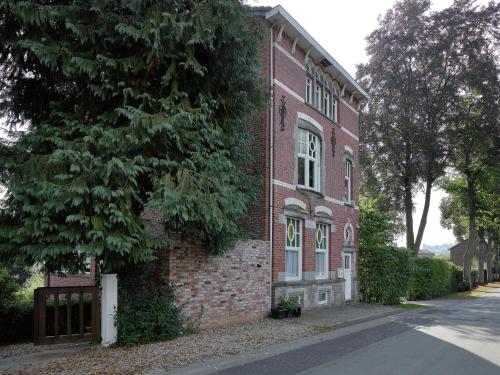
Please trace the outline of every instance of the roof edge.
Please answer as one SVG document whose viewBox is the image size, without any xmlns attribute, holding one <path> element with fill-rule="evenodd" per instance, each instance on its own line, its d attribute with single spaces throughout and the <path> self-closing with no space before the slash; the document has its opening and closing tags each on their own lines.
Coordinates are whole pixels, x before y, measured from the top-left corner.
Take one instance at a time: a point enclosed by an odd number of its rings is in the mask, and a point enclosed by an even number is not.
<svg viewBox="0 0 500 375">
<path fill-rule="evenodd" d="M 357 82 L 318 42 L 280 5 L 278 5 L 266 12 L 265 17 L 267 19 L 277 14 L 279 14 L 313 47 L 324 57 L 331 61 L 334 67 L 354 88 L 363 98 L 368 99 L 369 95 Z"/>
</svg>

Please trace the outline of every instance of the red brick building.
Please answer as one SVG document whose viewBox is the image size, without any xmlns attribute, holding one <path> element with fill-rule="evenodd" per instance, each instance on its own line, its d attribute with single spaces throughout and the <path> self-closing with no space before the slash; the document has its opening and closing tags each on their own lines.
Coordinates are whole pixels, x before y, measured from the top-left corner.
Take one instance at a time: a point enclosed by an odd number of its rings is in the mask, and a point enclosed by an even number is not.
<svg viewBox="0 0 500 375">
<path fill-rule="evenodd" d="M 358 113 L 360 104 L 368 95 L 355 81 L 281 6 L 252 8 L 265 34 L 262 47 L 263 75 L 271 97 L 270 104 L 264 113 L 255 116 L 250 125 L 252 136 L 253 172 L 260 178 L 261 190 L 255 205 L 251 207 L 245 225 L 252 236 L 251 240 L 239 242 L 233 251 L 219 257 L 207 256 L 203 249 L 195 243 L 175 241 L 175 245 L 161 253 L 155 264 L 163 279 L 177 288 L 177 300 L 190 320 L 202 327 L 234 323 L 262 317 L 283 298 L 297 297 L 305 309 L 328 305 L 338 305 L 359 299 L 358 274 L 358 174 L 359 144 Z M 165 235 L 162 217 L 146 211 L 145 216 L 153 223 L 152 230 L 159 235 Z"/>
<path fill-rule="evenodd" d="M 262 128 L 266 135 L 261 145 L 266 161 L 262 202 L 263 210 L 263 239 L 271 241 L 272 265 L 272 302 L 274 306 L 282 298 L 297 296 L 305 309 L 321 305 L 336 305 L 359 298 L 357 271 L 359 210 L 358 205 L 358 175 L 359 141 L 358 117 L 360 104 L 368 95 L 355 81 L 281 6 L 256 9 L 256 15 L 262 18 L 267 37 L 263 48 L 264 72 L 273 99 Z"/>
</svg>

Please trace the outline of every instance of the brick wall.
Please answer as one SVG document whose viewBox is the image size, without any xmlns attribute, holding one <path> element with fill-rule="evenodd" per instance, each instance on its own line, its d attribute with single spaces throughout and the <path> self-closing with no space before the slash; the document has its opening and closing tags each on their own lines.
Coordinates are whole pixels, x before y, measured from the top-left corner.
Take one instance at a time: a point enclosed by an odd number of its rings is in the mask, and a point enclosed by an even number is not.
<svg viewBox="0 0 500 375">
<path fill-rule="evenodd" d="M 175 288 L 176 299 L 177 303 L 182 309 L 190 324 L 201 329 L 245 322 L 262 318 L 268 313 L 270 297 L 270 280 L 269 242 L 260 240 L 239 241 L 233 250 L 221 256 L 210 256 L 198 245 L 192 241 L 175 240 L 172 247 L 162 252 L 158 264 L 161 278 Z"/>
<path fill-rule="evenodd" d="M 54 287 L 77 286 L 91 286 L 95 285 L 96 269 L 96 265 L 95 258 L 92 258 L 90 264 L 90 273 L 86 274 L 71 274 L 66 276 L 60 273 L 53 273 L 44 276 L 44 287 Z"/>
</svg>

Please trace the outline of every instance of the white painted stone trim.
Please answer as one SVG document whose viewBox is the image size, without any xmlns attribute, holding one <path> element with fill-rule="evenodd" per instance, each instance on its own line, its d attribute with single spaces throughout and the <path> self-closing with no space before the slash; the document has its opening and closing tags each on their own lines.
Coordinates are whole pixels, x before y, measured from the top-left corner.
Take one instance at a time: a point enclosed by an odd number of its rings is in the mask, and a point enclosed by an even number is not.
<svg viewBox="0 0 500 375">
<path fill-rule="evenodd" d="M 275 179 L 273 181 L 273 185 L 279 186 L 292 190 L 296 190 L 296 187 L 294 185 Z"/>
<path fill-rule="evenodd" d="M 298 118 L 308 122 L 312 124 L 313 126 L 317 128 L 317 130 L 323 133 L 323 129 L 322 125 L 310 116 L 306 114 L 301 112 L 297 112 L 297 114 Z"/>
<path fill-rule="evenodd" d="M 334 197 L 325 196 L 325 200 L 329 201 L 329 202 L 344 206 L 345 205 L 343 201 L 333 198 Z"/>
<path fill-rule="evenodd" d="M 294 97 L 300 101 L 304 103 L 305 101 L 305 99 L 301 96 L 295 92 L 283 83 L 276 79 L 276 78 L 272 81 L 274 81 L 274 84 L 280 87 Z"/>
<path fill-rule="evenodd" d="M 286 56 L 302 69 L 305 70 L 306 70 L 306 68 L 304 64 L 303 64 L 289 53 L 288 51 L 279 44 L 275 42 L 274 41 L 274 46 Z"/>
<path fill-rule="evenodd" d="M 359 111 L 354 108 L 351 104 L 342 98 L 339 98 L 341 102 L 347 106 L 352 112 L 359 116 Z"/>
<path fill-rule="evenodd" d="M 341 130 L 345 132 L 347 134 L 353 138 L 357 141 L 359 141 L 359 137 L 354 134 L 344 127 L 341 127 Z"/>
<path fill-rule="evenodd" d="M 277 179 L 273 179 L 273 185 L 283 187 L 294 191 L 296 190 L 296 186 L 282 181 Z M 345 206 L 344 202 L 340 200 L 333 198 L 334 197 L 325 196 L 324 199 L 329 202 L 344 206 Z M 354 209 L 359 209 L 359 207 L 354 207 Z"/>
<path fill-rule="evenodd" d="M 346 145 L 344 145 L 345 151 L 349 152 L 351 155 L 354 155 L 353 150 L 352 148 Z"/>
<path fill-rule="evenodd" d="M 290 197 L 284 199 L 285 206 L 294 205 L 299 207 L 303 209 L 304 210 L 306 210 L 306 203 L 296 198 Z"/>
<path fill-rule="evenodd" d="M 330 216 L 332 216 L 332 210 L 330 208 L 323 206 L 316 206 L 315 209 L 315 214 L 322 213 L 324 213 Z"/>
</svg>

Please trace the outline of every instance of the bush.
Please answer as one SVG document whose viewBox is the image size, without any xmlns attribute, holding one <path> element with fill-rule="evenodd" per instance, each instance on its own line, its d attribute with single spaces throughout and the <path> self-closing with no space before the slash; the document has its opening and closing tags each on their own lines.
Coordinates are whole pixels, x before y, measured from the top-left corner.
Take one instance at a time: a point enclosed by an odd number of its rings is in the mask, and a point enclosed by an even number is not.
<svg viewBox="0 0 500 375">
<path fill-rule="evenodd" d="M 164 340 L 170 340 L 187 332 L 183 327 L 183 319 L 180 308 L 174 305 L 174 293 L 171 291 L 165 291 L 157 290 L 157 286 L 151 286 L 147 288 L 139 288 L 121 287 L 119 291 L 119 297 L 116 321 L 118 333 L 118 339 L 117 344 L 123 346 L 130 346 L 148 342 Z"/>
<path fill-rule="evenodd" d="M 442 259 L 420 258 L 416 258 L 414 261 L 412 280 L 408 298 L 416 300 L 423 299 L 430 299 L 456 291 L 459 283 L 463 282 L 457 279 L 457 274 L 456 267 L 448 261 Z"/>
<path fill-rule="evenodd" d="M 392 247 L 371 247 L 369 248 L 361 248 L 359 266 L 360 272 L 361 292 L 363 301 L 370 303 L 391 304 L 398 304 L 401 298 L 407 295 L 412 269 L 412 258 L 409 251 Z"/>
<path fill-rule="evenodd" d="M 15 304 L 16 298 L 16 293 L 20 287 L 16 281 L 11 275 L 8 269 L 4 267 L 0 267 L 0 312 L 4 312 L 8 310 Z"/>
<path fill-rule="evenodd" d="M 21 304 L 12 306 L 6 310 L 0 312 L 0 344 L 8 344 L 18 342 L 23 342 L 32 341 L 34 328 L 33 323 L 34 319 L 33 310 L 33 304 L 30 305 L 26 304 Z"/>
</svg>

